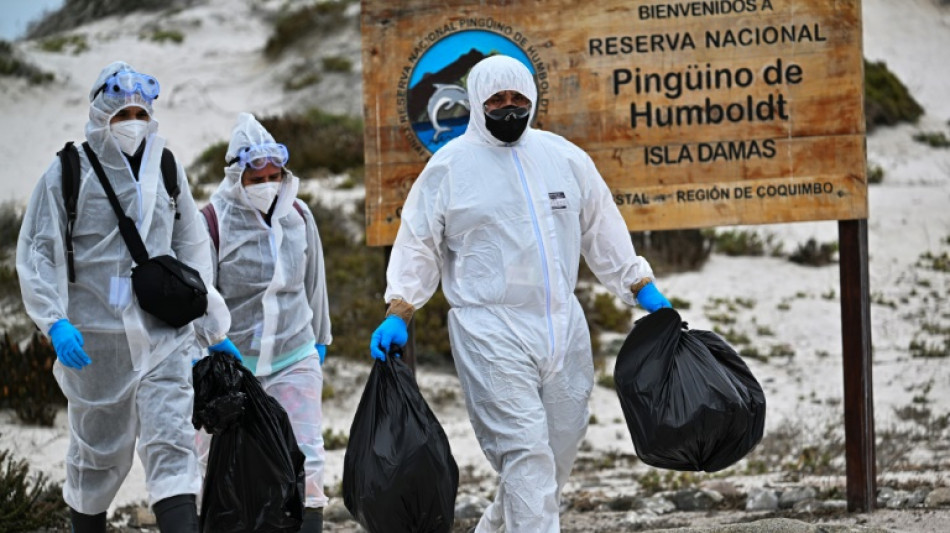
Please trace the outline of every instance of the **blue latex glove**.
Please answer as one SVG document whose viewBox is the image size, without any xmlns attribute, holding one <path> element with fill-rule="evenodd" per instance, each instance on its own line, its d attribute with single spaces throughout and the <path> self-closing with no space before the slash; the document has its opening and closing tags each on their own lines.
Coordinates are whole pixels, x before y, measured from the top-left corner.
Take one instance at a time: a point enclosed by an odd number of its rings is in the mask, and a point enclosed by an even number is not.
<svg viewBox="0 0 950 533">
<path fill-rule="evenodd" d="M 315 347 L 318 353 L 321 366 L 324 364 L 326 353 L 327 348 L 326 345 L 316 344 L 315 343 Z"/>
<path fill-rule="evenodd" d="M 658 290 L 652 282 L 650 282 L 640 289 L 637 294 L 636 298 L 641 307 L 651 313 L 661 308 L 673 308 L 670 303 Z"/>
<path fill-rule="evenodd" d="M 239 361 L 243 363 L 243 359 L 238 349 L 229 338 L 226 338 L 222 341 L 208 347 L 209 354 L 215 352 L 223 352 L 231 355 Z"/>
<path fill-rule="evenodd" d="M 386 318 L 374 332 L 371 341 L 371 354 L 374 359 L 385 361 L 387 352 L 392 344 L 402 347 L 408 342 L 408 333 L 407 326 L 404 320 L 395 315 L 391 315 Z"/>
<path fill-rule="evenodd" d="M 82 348 L 84 341 L 81 333 L 65 318 L 57 321 L 50 327 L 49 332 L 54 349 L 61 364 L 71 368 L 80 369 L 91 363 L 91 360 Z"/>
</svg>

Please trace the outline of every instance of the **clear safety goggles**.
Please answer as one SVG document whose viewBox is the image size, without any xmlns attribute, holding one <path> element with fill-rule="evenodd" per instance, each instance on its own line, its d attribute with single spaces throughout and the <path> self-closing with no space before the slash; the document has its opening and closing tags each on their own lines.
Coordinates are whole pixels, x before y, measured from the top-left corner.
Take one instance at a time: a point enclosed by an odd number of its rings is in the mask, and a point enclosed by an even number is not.
<svg viewBox="0 0 950 533">
<path fill-rule="evenodd" d="M 160 90 L 160 85 L 157 79 L 149 75 L 131 71 L 122 71 L 109 77 L 104 84 L 96 93 L 102 92 L 106 97 L 126 97 L 136 93 L 140 94 L 146 101 L 150 102 L 158 97 Z"/>
<path fill-rule="evenodd" d="M 228 162 L 228 166 L 238 163 L 243 167 L 248 167 L 258 170 L 270 163 L 282 168 L 286 165 L 289 158 L 289 152 L 285 145 L 281 143 L 263 143 L 263 144 L 248 146 L 241 149 L 236 156 Z"/>
<path fill-rule="evenodd" d="M 529 115 L 531 110 L 530 106 L 516 107 L 518 106 L 508 106 L 489 111 L 485 109 L 486 114 L 492 119 L 498 121 L 507 121 L 515 119 L 524 119 Z"/>
</svg>

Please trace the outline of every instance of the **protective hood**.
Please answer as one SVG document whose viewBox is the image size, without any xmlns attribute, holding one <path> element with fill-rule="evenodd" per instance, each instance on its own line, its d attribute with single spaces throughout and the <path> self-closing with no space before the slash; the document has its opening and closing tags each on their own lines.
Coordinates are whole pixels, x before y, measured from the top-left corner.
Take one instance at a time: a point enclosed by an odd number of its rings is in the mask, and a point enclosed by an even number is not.
<svg viewBox="0 0 950 533">
<path fill-rule="evenodd" d="M 152 102 L 137 92 L 118 96 L 106 94 L 100 91 L 110 77 L 120 72 L 135 72 L 132 66 L 122 61 L 116 61 L 104 68 L 92 86 L 89 93 L 90 105 L 89 118 L 85 130 L 86 139 L 95 152 L 104 167 L 116 169 L 127 168 L 127 162 L 110 130 L 110 121 L 115 114 L 122 109 L 131 106 L 137 106 L 146 110 L 151 118 L 145 138 L 147 143 L 151 141 L 152 136 L 157 132 L 159 124 L 154 118 L 153 113 Z"/>
<path fill-rule="evenodd" d="M 244 149 L 249 147 L 276 144 L 275 139 L 253 115 L 249 113 L 243 112 L 238 115 L 237 121 L 232 131 L 226 157 L 225 178 L 219 186 L 216 194 L 220 194 L 223 199 L 241 209 L 258 212 L 249 199 L 242 184 L 242 176 L 246 167 L 237 162 L 233 164 L 226 164 L 238 158 L 238 154 Z M 285 168 L 286 173 L 281 182 L 276 206 L 272 215 L 272 220 L 281 218 L 290 212 L 299 187 L 299 179 Z"/>
<path fill-rule="evenodd" d="M 495 55 L 482 60 L 470 70 L 467 80 L 467 91 L 470 103 L 469 124 L 464 137 L 479 143 L 505 147 L 504 142 L 494 137 L 487 129 L 483 103 L 494 94 L 500 91 L 511 90 L 521 93 L 531 101 L 531 113 L 529 117 L 529 126 L 515 144 L 527 135 L 535 113 L 537 96 L 537 90 L 533 76 L 524 64 L 513 58 L 501 55 Z"/>
</svg>

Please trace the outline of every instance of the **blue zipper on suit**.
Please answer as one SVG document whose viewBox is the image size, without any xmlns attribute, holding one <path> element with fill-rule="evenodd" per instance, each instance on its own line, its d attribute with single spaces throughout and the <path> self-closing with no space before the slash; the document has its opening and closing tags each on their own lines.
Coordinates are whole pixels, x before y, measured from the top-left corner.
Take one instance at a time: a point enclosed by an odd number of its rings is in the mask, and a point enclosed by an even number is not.
<svg viewBox="0 0 950 533">
<path fill-rule="evenodd" d="M 531 216 L 535 235 L 541 256 L 542 265 L 545 287 L 546 315 L 550 348 L 553 354 L 555 348 L 555 344 L 553 328 L 553 323 L 551 315 L 551 287 L 549 275 L 548 261 L 539 223 L 539 222 L 525 174 L 519 158 L 516 149 L 512 148 L 511 152 L 515 166 L 521 181 Z"/>
</svg>

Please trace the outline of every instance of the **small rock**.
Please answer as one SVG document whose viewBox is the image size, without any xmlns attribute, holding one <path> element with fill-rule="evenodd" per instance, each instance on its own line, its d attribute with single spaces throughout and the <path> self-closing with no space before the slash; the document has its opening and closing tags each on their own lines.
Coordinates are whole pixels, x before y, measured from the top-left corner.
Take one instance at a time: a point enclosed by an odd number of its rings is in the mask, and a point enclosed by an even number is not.
<svg viewBox="0 0 950 533">
<path fill-rule="evenodd" d="M 143 528 L 144 527 L 153 527 L 157 525 L 157 520 L 154 514 L 149 507 L 143 507 L 136 507 L 131 514 L 129 521 L 129 525 L 133 527 Z"/>
<path fill-rule="evenodd" d="M 808 486 L 804 486 L 802 487 L 794 487 L 787 490 L 783 491 L 779 497 L 779 507 L 785 509 L 793 508 L 797 502 L 811 499 L 815 499 L 817 496 L 817 492 L 815 488 Z"/>
<path fill-rule="evenodd" d="M 738 487 L 735 484 L 725 480 L 713 480 L 702 483 L 701 488 L 717 492 L 723 496 L 729 498 L 735 498 L 741 496 L 742 494 Z"/>
<path fill-rule="evenodd" d="M 908 499 L 907 506 L 910 507 L 919 507 L 923 505 L 927 496 L 932 490 L 928 487 L 922 487 L 915 489 Z"/>
<path fill-rule="evenodd" d="M 906 507 L 910 498 L 911 493 L 902 490 L 898 490 L 888 499 L 887 499 L 885 504 L 888 509 L 900 509 Z"/>
<path fill-rule="evenodd" d="M 754 488 L 749 491 L 746 503 L 745 511 L 776 511 L 779 507 L 779 499 L 775 492 L 771 490 L 760 488 Z"/>
<path fill-rule="evenodd" d="M 896 490 L 890 487 L 880 487 L 877 492 L 876 499 L 876 506 L 879 508 L 883 508 L 887 506 L 887 502 L 893 498 L 896 492 Z"/>
<path fill-rule="evenodd" d="M 658 495 L 654 495 L 640 500 L 640 509 L 647 514 L 659 515 L 671 513 L 677 510 L 676 509 L 675 505 L 667 499 Z"/>
<path fill-rule="evenodd" d="M 455 507 L 455 517 L 458 519 L 472 519 L 481 517 L 485 509 L 490 505 L 490 501 L 483 497 L 478 495 L 468 494 L 457 496 Z"/>
<path fill-rule="evenodd" d="M 688 489 L 675 492 L 669 497 L 679 511 L 700 511 L 711 510 L 724 499 L 721 493 L 710 490 L 705 490 Z"/>
<path fill-rule="evenodd" d="M 936 488 L 927 495 L 924 502 L 925 506 L 933 508 L 938 507 L 950 507 L 950 488 L 942 487 L 940 488 Z"/>
<path fill-rule="evenodd" d="M 793 511 L 800 513 L 809 513 L 813 514 L 818 512 L 824 510 L 824 504 L 820 501 L 816 499 L 804 499 L 796 502 L 792 507 Z"/>
<path fill-rule="evenodd" d="M 341 498 L 333 498 L 330 502 L 324 509 L 323 519 L 327 522 L 339 523 L 354 519 L 346 508 Z"/>
</svg>

